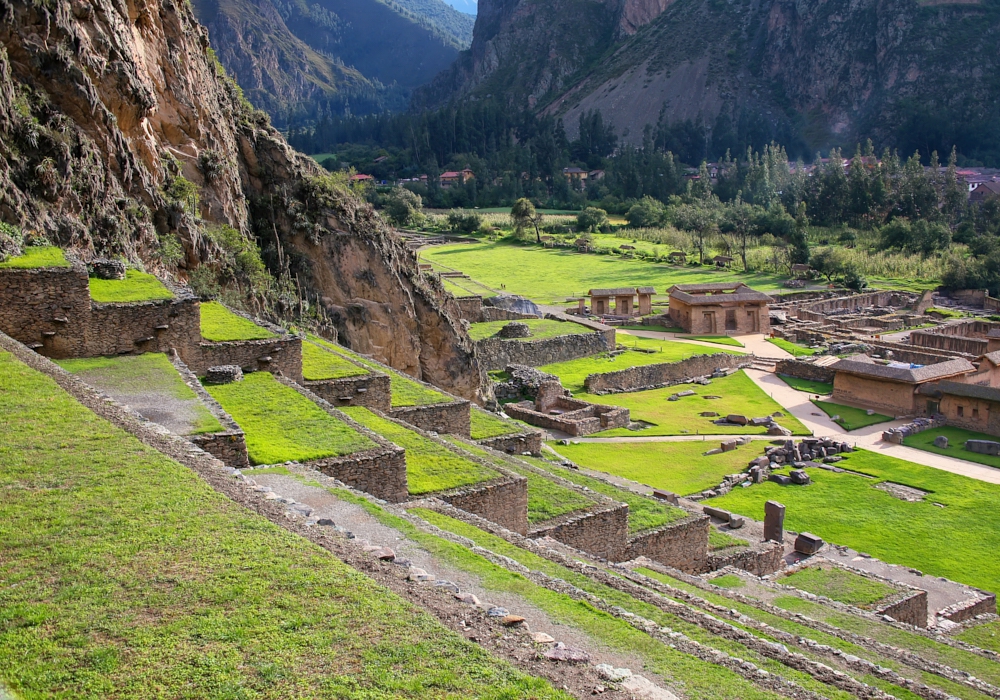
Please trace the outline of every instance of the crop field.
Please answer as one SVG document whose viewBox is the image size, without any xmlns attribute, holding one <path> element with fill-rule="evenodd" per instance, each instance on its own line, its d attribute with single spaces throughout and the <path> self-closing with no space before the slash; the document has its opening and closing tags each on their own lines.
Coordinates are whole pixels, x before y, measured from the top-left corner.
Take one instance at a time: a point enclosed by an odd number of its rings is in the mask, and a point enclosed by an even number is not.
<svg viewBox="0 0 1000 700">
<path fill-rule="evenodd" d="M 265 339 L 276 337 L 275 333 L 231 311 L 223 305 L 217 302 L 207 302 L 200 305 L 201 321 L 201 335 L 205 340 L 216 342 L 239 341 Z"/>
<path fill-rule="evenodd" d="M 531 332 L 529 337 L 516 339 L 523 341 L 547 339 L 565 335 L 584 334 L 593 332 L 590 328 L 576 323 L 551 319 L 527 319 L 519 322 L 527 325 Z M 470 324 L 469 333 L 472 340 L 476 341 L 492 337 L 511 321 L 493 321 Z"/>
<path fill-rule="evenodd" d="M 905 438 L 903 444 L 909 447 L 968 461 L 973 462 L 1000 469 L 1000 457 L 975 453 L 964 449 L 964 443 L 969 439 L 996 441 L 996 436 L 949 426 L 944 426 L 925 431 Z M 950 445 L 946 448 L 936 447 L 933 443 L 936 436 L 943 436 L 948 438 Z"/>
<path fill-rule="evenodd" d="M 101 303 L 133 303 L 137 302 L 172 299 L 173 295 L 162 282 L 153 275 L 135 270 L 126 270 L 126 278 L 122 280 L 109 280 L 93 278 L 89 279 L 90 295 L 92 300 Z"/>
</svg>

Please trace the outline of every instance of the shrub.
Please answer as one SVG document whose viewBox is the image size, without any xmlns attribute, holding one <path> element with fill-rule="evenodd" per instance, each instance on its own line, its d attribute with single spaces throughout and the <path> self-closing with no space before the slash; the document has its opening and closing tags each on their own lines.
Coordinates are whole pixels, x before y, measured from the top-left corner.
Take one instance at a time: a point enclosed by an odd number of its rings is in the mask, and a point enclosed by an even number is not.
<svg viewBox="0 0 1000 700">
<path fill-rule="evenodd" d="M 0 263 L 12 258 L 22 255 L 23 236 L 20 228 L 16 226 L 2 222 L 0 222 Z"/>
<path fill-rule="evenodd" d="M 594 207 L 587 207 L 577 215 L 577 230 L 583 232 L 593 232 L 607 226 L 609 222 L 606 210 Z"/>
<path fill-rule="evenodd" d="M 638 228 L 657 227 L 663 224 L 666 218 L 666 209 L 663 203 L 649 196 L 645 196 L 642 200 L 632 206 L 626 214 L 626 218 L 630 227 Z"/>
<path fill-rule="evenodd" d="M 449 227 L 453 232 L 468 233 L 473 233 L 482 227 L 483 221 L 482 216 L 476 212 L 460 210 L 454 210 L 448 213 L 447 221 Z"/>
<path fill-rule="evenodd" d="M 408 189 L 401 187 L 395 187 L 388 195 L 385 206 L 385 212 L 391 222 L 398 226 L 416 225 L 423 216 L 421 212 L 423 204 L 421 197 Z"/>
</svg>

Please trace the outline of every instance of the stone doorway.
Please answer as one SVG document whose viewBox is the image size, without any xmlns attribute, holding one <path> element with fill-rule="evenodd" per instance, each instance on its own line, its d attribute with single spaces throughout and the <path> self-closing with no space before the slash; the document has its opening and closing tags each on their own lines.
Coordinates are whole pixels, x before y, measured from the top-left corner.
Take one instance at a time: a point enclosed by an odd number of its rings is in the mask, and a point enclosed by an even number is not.
<svg viewBox="0 0 1000 700">
<path fill-rule="evenodd" d="M 736 310 L 725 310 L 725 331 L 733 331 L 737 330 Z"/>
</svg>

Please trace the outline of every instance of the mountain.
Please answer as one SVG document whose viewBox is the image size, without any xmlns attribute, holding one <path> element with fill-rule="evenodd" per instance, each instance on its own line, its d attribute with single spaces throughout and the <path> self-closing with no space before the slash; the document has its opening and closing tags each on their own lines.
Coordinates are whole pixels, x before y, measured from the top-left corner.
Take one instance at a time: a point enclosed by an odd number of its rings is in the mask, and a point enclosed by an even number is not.
<svg viewBox="0 0 1000 700">
<path fill-rule="evenodd" d="M 221 0 L 193 0 L 197 16 L 208 29 L 222 65 L 233 74 L 253 103 L 268 111 L 279 125 L 315 118 L 321 111 L 361 114 L 404 107 L 410 91 L 447 67 L 470 42 L 474 19 L 437 0 Z"/>
<path fill-rule="evenodd" d="M 477 14 L 478 9 L 476 0 L 446 0 L 447 4 L 460 12 L 473 16 Z"/>
<path fill-rule="evenodd" d="M 441 291 L 428 285 L 413 256 L 367 204 L 352 194 L 347 185 L 289 147 L 262 111 L 253 108 L 219 63 L 189 4 L 172 0 L 53 0 L 45 3 L 6 4 L 0 24 L 0 223 L 0 243 L 16 229 L 71 250 L 87 261 L 96 256 L 116 257 L 224 294 L 227 299 L 273 317 L 294 318 L 307 307 L 313 320 L 328 319 L 345 344 L 470 398 L 480 398 L 485 376 L 476 363 L 471 342 Z"/>
<path fill-rule="evenodd" d="M 870 137 L 911 150 L 920 146 L 924 152 L 949 138 L 970 153 L 985 139 L 1000 151 L 995 134 L 1000 118 L 1000 0 L 817 0 L 511 0 L 481 0 L 472 45 L 452 67 L 414 97 L 416 106 L 433 106 L 462 95 L 501 96 L 513 105 L 563 117 L 568 135 L 574 137 L 581 113 L 596 109 L 631 143 L 641 143 L 644 127 L 660 120 L 698 124 L 714 144 L 723 144 L 737 133 L 755 133 L 763 142 L 775 137 L 801 153 Z"/>
</svg>

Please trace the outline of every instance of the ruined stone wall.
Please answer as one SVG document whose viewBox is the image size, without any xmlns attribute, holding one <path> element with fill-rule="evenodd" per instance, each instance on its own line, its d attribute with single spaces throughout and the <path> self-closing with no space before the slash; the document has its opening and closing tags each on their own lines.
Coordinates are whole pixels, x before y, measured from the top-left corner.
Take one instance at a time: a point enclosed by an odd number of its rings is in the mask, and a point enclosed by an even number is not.
<svg viewBox="0 0 1000 700">
<path fill-rule="evenodd" d="M 772 543 L 768 542 L 760 546 L 708 555 L 707 570 L 714 571 L 730 566 L 749 572 L 757 576 L 765 576 L 780 570 L 784 567 L 784 546 L 780 543 Z"/>
<path fill-rule="evenodd" d="M 573 513 L 549 521 L 531 530 L 528 536 L 533 539 L 548 537 L 592 555 L 602 557 L 612 561 L 623 561 L 628 551 L 628 506 L 624 504 L 612 504 L 597 510 Z"/>
<path fill-rule="evenodd" d="M 495 523 L 522 535 L 528 532 L 527 509 L 527 478 L 517 475 L 510 475 L 490 482 L 452 490 L 435 495 L 455 507 Z"/>
<path fill-rule="evenodd" d="M 491 306 L 482 306 L 479 322 L 502 321 L 508 321 L 532 319 L 538 319 L 537 315 L 522 313 Z"/>
<path fill-rule="evenodd" d="M 282 337 L 259 340 L 216 342 L 201 342 L 195 358 L 185 360 L 196 374 L 203 376 L 209 367 L 223 365 L 238 365 L 246 370 L 275 372 L 279 371 L 285 376 L 297 381 L 302 380 L 302 337 L 286 334 Z"/>
<path fill-rule="evenodd" d="M 828 314 L 837 312 L 850 311 L 875 306 L 905 306 L 911 303 L 917 296 L 891 291 L 880 291 L 846 296 L 807 303 L 800 306 L 797 311 L 797 317 L 804 320 L 825 321 Z"/>
<path fill-rule="evenodd" d="M 599 395 L 657 388 L 683 382 L 695 377 L 709 375 L 718 369 L 731 369 L 751 365 L 752 355 L 737 355 L 726 353 L 717 353 L 709 355 L 698 355 L 678 362 L 657 364 L 629 368 L 612 372 L 589 375 L 584 382 L 585 390 L 589 393 Z"/>
<path fill-rule="evenodd" d="M 878 615 L 887 615 L 900 622 L 923 628 L 928 626 L 928 616 L 927 593 L 922 590 L 913 589 L 893 597 L 887 604 L 879 605 L 875 611 Z"/>
<path fill-rule="evenodd" d="M 886 413 L 891 416 L 914 414 L 915 408 L 914 385 L 905 383 L 884 381 L 876 378 L 862 377 L 838 371 L 835 376 L 833 398 L 834 402 L 843 401 L 854 403 Z"/>
<path fill-rule="evenodd" d="M 941 351 L 937 353 L 914 348 L 914 346 L 900 343 L 866 340 L 865 344 L 872 350 L 868 354 L 879 354 L 886 357 L 890 357 L 887 353 L 891 353 L 892 360 L 927 365 L 947 361 L 964 355 L 951 351 Z"/>
<path fill-rule="evenodd" d="M 86 335 L 85 356 L 96 356 L 151 352 L 166 352 L 175 348 L 184 360 L 195 359 L 199 351 L 200 336 L 200 304 L 194 296 L 189 293 L 175 295 L 175 299 L 130 303 L 93 303 Z"/>
<path fill-rule="evenodd" d="M 628 560 L 643 556 L 688 573 L 702 573 L 708 569 L 707 555 L 710 520 L 706 515 L 692 515 L 681 520 L 635 536 L 629 542 L 629 546 L 623 560 Z"/>
<path fill-rule="evenodd" d="M 521 455 L 527 452 L 535 456 L 540 456 L 542 445 L 542 433 L 538 431 L 526 431 L 521 433 L 477 440 L 476 444 L 509 454 Z"/>
<path fill-rule="evenodd" d="M 507 340 L 495 338 L 487 338 L 476 342 L 476 351 L 478 359 L 486 370 L 502 370 L 511 364 L 527 365 L 532 367 L 576 359 L 613 350 L 616 342 L 614 328 L 582 334 L 574 334 L 539 340 Z"/>
<path fill-rule="evenodd" d="M 305 387 L 335 406 L 362 406 L 386 413 L 391 410 L 391 382 L 387 375 L 379 373 L 329 380 L 307 381 L 301 382 Z"/>
<path fill-rule="evenodd" d="M 972 619 L 979 615 L 986 614 L 996 614 L 996 595 L 990 592 L 980 591 L 981 596 L 975 599 L 958 603 L 938 611 L 938 616 L 949 620 L 956 623 Z"/>
<path fill-rule="evenodd" d="M 68 268 L 17 269 L 0 269 L 0 330 L 43 355 L 58 359 L 83 356 L 86 348 L 86 335 L 90 320 L 91 303 L 86 267 L 76 261 Z"/>
<path fill-rule="evenodd" d="M 482 297 L 476 296 L 471 297 L 465 297 L 455 298 L 455 302 L 458 309 L 460 318 L 471 323 L 481 322 L 483 315 Z"/>
<path fill-rule="evenodd" d="M 975 355 L 987 354 L 990 342 L 985 338 L 968 337 L 951 333 L 946 333 L 943 329 L 956 327 L 943 326 L 933 332 L 918 330 L 912 331 L 910 335 L 910 344 L 920 347 L 931 348 Z"/>
<path fill-rule="evenodd" d="M 469 401 L 464 399 L 456 399 L 450 402 L 422 406 L 402 407 L 393 408 L 387 412 L 391 417 L 409 424 L 422 430 L 469 437 L 471 433 L 470 415 L 471 405 Z"/>
<path fill-rule="evenodd" d="M 811 363 L 795 360 L 786 359 L 777 362 L 775 370 L 777 374 L 813 381 L 830 383 L 834 382 L 835 372 L 828 367 L 817 366 Z"/>
</svg>

